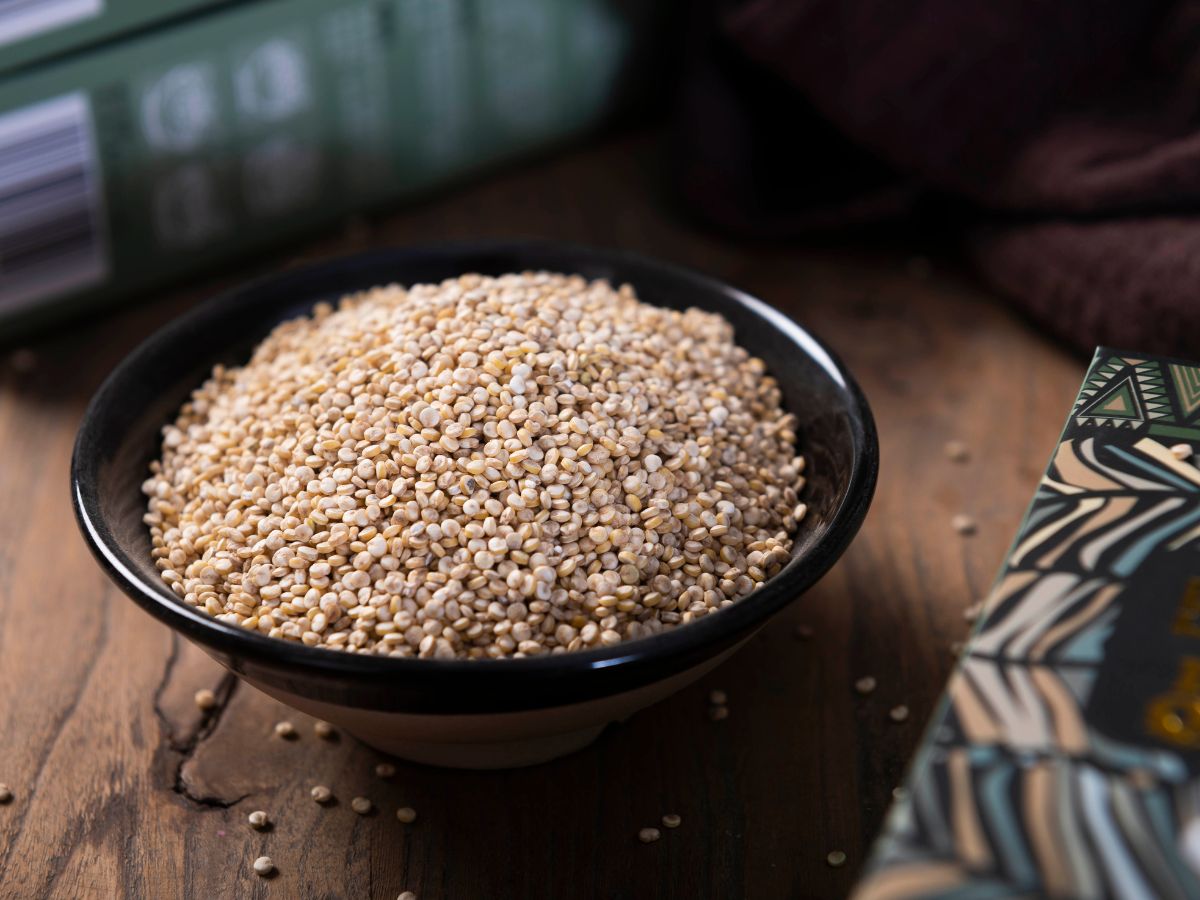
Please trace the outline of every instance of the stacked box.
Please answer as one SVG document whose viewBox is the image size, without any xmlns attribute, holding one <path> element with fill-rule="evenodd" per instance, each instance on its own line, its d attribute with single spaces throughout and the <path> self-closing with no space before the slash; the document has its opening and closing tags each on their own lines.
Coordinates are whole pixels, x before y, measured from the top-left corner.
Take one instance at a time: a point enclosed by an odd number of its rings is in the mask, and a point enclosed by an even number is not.
<svg viewBox="0 0 1200 900">
<path fill-rule="evenodd" d="M 855 897 L 862 900 L 885 898 L 1098 897 L 1200 897 L 1200 513 L 1200 471 L 1187 453 L 1200 444 L 1200 364 L 1101 348 L 1097 353 L 976 630 L 914 761 L 903 798 L 894 805 Z"/>
<path fill-rule="evenodd" d="M 395 201 L 488 165 L 558 142 L 591 127 L 603 117 L 633 55 L 639 16 L 620 13 L 606 0 L 438 0 L 265 0 L 227 8 L 0 81 L 0 335 L 11 335 L 65 311 L 131 294 L 360 211 Z"/>
<path fill-rule="evenodd" d="M 140 29 L 151 27 L 227 0 L 0 0 L 0 75 L 94 45 Z"/>
</svg>

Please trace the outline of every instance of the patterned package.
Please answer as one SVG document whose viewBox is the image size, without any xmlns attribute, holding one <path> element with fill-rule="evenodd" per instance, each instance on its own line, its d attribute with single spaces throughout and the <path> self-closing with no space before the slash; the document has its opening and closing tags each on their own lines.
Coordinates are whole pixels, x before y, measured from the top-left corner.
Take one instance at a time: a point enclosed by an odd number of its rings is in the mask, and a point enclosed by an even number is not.
<svg viewBox="0 0 1200 900">
<path fill-rule="evenodd" d="M 1200 897 L 1200 469 L 1185 450 L 1200 449 L 1200 365 L 1100 348 L 970 642 L 913 762 L 902 799 L 893 806 L 854 900 L 908 898 L 1091 897 Z"/>
</svg>

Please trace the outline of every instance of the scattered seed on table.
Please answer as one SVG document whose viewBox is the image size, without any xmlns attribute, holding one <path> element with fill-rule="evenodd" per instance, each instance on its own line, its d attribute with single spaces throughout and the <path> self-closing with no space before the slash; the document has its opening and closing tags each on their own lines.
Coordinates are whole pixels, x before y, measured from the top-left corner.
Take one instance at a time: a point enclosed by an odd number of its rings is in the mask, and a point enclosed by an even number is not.
<svg viewBox="0 0 1200 900">
<path fill-rule="evenodd" d="M 12 801 L 13 797 L 13 793 L 10 787 L 6 784 L 0 782 L 0 804 L 6 804 Z"/>
<path fill-rule="evenodd" d="M 945 443 L 945 455 L 950 461 L 959 463 L 966 462 L 969 458 L 969 451 L 967 445 L 963 442 L 959 440 L 951 440 Z"/>
<path fill-rule="evenodd" d="M 1179 460 L 1184 460 L 1191 456 L 1193 452 L 1192 448 L 1189 444 L 1183 443 L 1174 444 L 1170 449 L 1171 453 Z"/>
<path fill-rule="evenodd" d="M 385 779 L 393 777 L 396 773 L 396 769 L 394 765 L 384 762 L 386 763 L 380 763 L 375 766 L 375 773 L 377 777 Z"/>
<path fill-rule="evenodd" d="M 728 717 L 729 711 L 728 707 L 724 705 L 711 706 L 709 710 L 709 716 L 711 720 L 716 721 L 724 720 Z"/>
<path fill-rule="evenodd" d="M 359 796 L 352 799 L 351 804 L 351 808 L 357 813 L 361 815 L 365 815 L 371 812 L 373 808 L 372 802 L 367 798 Z"/>
<path fill-rule="evenodd" d="M 274 731 L 276 735 L 284 739 L 291 739 L 295 737 L 297 733 L 293 724 L 289 721 L 284 720 L 277 723 L 274 727 Z"/>
<path fill-rule="evenodd" d="M 275 869 L 274 863 L 270 857 L 263 856 L 256 859 L 253 863 L 253 869 L 259 875 L 264 877 L 270 875 Z"/>
<path fill-rule="evenodd" d="M 210 710 L 215 707 L 217 702 L 215 693 L 209 689 L 201 689 L 196 692 L 194 696 L 194 701 L 197 707 L 204 711 Z"/>
<path fill-rule="evenodd" d="M 268 827 L 270 823 L 268 816 L 265 811 L 259 810 L 255 810 L 249 814 L 248 821 L 250 826 L 258 830 L 262 830 Z"/>
<path fill-rule="evenodd" d="M 961 535 L 966 536 L 973 535 L 977 529 L 977 525 L 975 521 L 971 516 L 964 514 L 957 514 L 952 518 L 951 523 L 954 530 Z"/>
<path fill-rule="evenodd" d="M 682 821 L 680 815 L 671 813 L 673 814 L 665 814 L 662 818 L 662 824 L 666 827 L 672 829 L 679 827 Z"/>
<path fill-rule="evenodd" d="M 409 891 L 405 891 L 398 895 L 397 900 L 417 900 L 417 895 L 413 892 Z"/>
<path fill-rule="evenodd" d="M 846 861 L 846 855 L 843 851 L 835 850 L 828 853 L 827 858 L 827 863 L 832 867 L 841 867 Z"/>
<path fill-rule="evenodd" d="M 396 815 L 397 819 L 401 822 L 407 824 L 413 823 L 417 817 L 416 811 L 410 807 L 402 807 L 397 810 Z"/>
<path fill-rule="evenodd" d="M 728 699 L 726 692 L 722 690 L 714 690 L 710 692 L 709 698 L 711 703 L 715 705 L 727 705 Z"/>
<path fill-rule="evenodd" d="M 333 727 L 330 723 L 319 720 L 314 723 L 314 732 L 319 738 L 326 739 L 330 739 L 335 736 L 335 731 Z"/>
<path fill-rule="evenodd" d="M 904 705 L 898 705 L 890 710 L 889 715 L 894 722 L 903 722 L 909 717 L 909 709 Z"/>
<path fill-rule="evenodd" d="M 651 827 L 641 829 L 638 833 L 639 840 L 644 843 L 650 843 L 659 840 L 661 836 L 659 829 Z"/>
<path fill-rule="evenodd" d="M 814 632 L 811 626 L 802 624 L 796 626 L 793 633 L 795 638 L 801 640 L 806 640 L 812 637 Z"/>
<path fill-rule="evenodd" d="M 311 789 L 310 794 L 313 800 L 320 804 L 327 804 L 333 797 L 331 790 L 327 787 L 319 784 Z"/>
<path fill-rule="evenodd" d="M 855 683 L 855 688 L 858 693 L 864 695 L 869 694 L 875 690 L 876 686 L 876 679 L 870 676 L 866 676 L 859 679 Z"/>
</svg>

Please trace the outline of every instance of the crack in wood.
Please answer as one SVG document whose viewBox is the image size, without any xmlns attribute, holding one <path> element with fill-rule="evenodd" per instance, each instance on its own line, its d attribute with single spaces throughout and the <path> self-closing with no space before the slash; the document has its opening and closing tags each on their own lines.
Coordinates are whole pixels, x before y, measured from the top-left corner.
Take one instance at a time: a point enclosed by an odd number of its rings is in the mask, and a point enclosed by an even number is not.
<svg viewBox="0 0 1200 900">
<path fill-rule="evenodd" d="M 205 809 L 229 809 L 248 797 L 249 792 L 230 799 L 213 796 L 198 796 L 189 790 L 183 771 L 202 743 L 218 726 L 238 685 L 238 679 L 232 673 L 224 672 L 214 691 L 216 702 L 212 708 L 204 711 L 195 729 L 176 736 L 174 723 L 162 704 L 164 694 L 169 685 L 180 656 L 180 638 L 172 632 L 169 653 L 164 666 L 163 674 L 153 693 L 153 710 L 162 730 L 163 743 L 155 754 L 161 757 L 169 755 L 176 757 L 167 767 L 173 773 L 169 789 L 191 805 Z"/>
</svg>

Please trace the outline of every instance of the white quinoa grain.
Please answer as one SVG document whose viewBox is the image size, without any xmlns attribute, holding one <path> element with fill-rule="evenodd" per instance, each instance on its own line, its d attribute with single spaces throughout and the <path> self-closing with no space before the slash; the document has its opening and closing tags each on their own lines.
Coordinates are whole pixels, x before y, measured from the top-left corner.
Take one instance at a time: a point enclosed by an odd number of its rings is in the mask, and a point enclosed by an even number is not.
<svg viewBox="0 0 1200 900">
<path fill-rule="evenodd" d="M 666 828 L 673 829 L 680 826 L 682 819 L 678 814 L 665 814 L 662 818 L 662 823 Z"/>
<path fill-rule="evenodd" d="M 213 709 L 217 705 L 217 700 L 214 692 L 209 689 L 201 689 L 196 692 L 194 696 L 194 702 L 199 709 L 206 711 Z"/>
<path fill-rule="evenodd" d="M 847 858 L 845 853 L 839 850 L 835 850 L 828 853 L 826 859 L 829 866 L 834 867 L 840 867 L 845 863 Z"/>
<path fill-rule="evenodd" d="M 333 738 L 336 734 L 335 730 L 331 724 L 324 721 L 319 720 L 314 723 L 314 732 L 319 738 L 327 740 Z"/>
<path fill-rule="evenodd" d="M 962 463 L 968 461 L 969 457 L 969 451 L 967 446 L 962 440 L 951 440 L 946 442 L 944 449 L 947 459 L 953 462 Z"/>
<path fill-rule="evenodd" d="M 727 705 L 728 699 L 726 692 L 722 690 L 714 690 L 710 692 L 709 698 L 711 703 L 715 705 Z"/>
<path fill-rule="evenodd" d="M 269 819 L 265 811 L 259 810 L 255 810 L 248 815 L 248 822 L 251 827 L 260 830 L 266 829 L 270 823 Z"/>
<path fill-rule="evenodd" d="M 730 713 L 727 705 L 715 705 L 710 707 L 709 712 L 709 718 L 714 721 L 718 721 L 726 719 Z"/>
<path fill-rule="evenodd" d="M 977 527 L 975 520 L 970 516 L 966 514 L 956 514 L 951 521 L 951 525 L 954 530 L 961 535 L 968 536 L 975 534 Z"/>
<path fill-rule="evenodd" d="M 631 287 L 548 273 L 495 276 L 467 275 L 438 284 L 377 287 L 278 326 L 239 368 L 217 367 L 163 431 L 161 456 L 144 485 L 153 559 L 180 602 L 267 636 L 339 652 L 429 658 L 504 658 L 605 647 L 679 627 L 750 595 L 786 563 L 797 524 L 803 516 L 804 459 L 796 454 L 794 417 L 781 408 L 781 390 L 762 362 L 735 344 L 732 326 L 720 316 L 695 309 L 680 312 L 639 303 Z"/>
<path fill-rule="evenodd" d="M 644 843 L 651 843 L 660 839 L 661 833 L 659 829 L 651 827 L 641 829 L 638 833 L 638 839 Z"/>
<path fill-rule="evenodd" d="M 866 676 L 858 679 L 855 683 L 855 689 L 859 694 L 866 695 L 872 693 L 875 689 L 877 685 L 875 677 L 870 676 Z"/>
<path fill-rule="evenodd" d="M 405 891 L 398 895 L 397 900 L 417 900 L 417 896 L 414 892 L 410 891 Z"/>
<path fill-rule="evenodd" d="M 415 821 L 417 817 L 416 811 L 410 807 L 402 807 L 397 810 L 396 815 L 397 819 L 402 823 L 409 824 Z"/>
<path fill-rule="evenodd" d="M 285 739 L 293 739 L 297 734 L 295 727 L 290 721 L 285 720 L 277 723 L 274 727 L 274 733 L 279 737 Z"/>
<path fill-rule="evenodd" d="M 373 805 L 369 798 L 358 796 L 351 799 L 351 807 L 353 811 L 361 815 L 366 815 L 372 811 Z"/>
<path fill-rule="evenodd" d="M 889 715 L 893 722 L 903 722 L 909 717 L 909 709 L 904 705 L 898 705 L 890 710 Z"/>
<path fill-rule="evenodd" d="M 254 860 L 253 865 L 253 869 L 258 875 L 266 877 L 275 871 L 275 867 L 271 858 L 266 856 L 262 856 Z"/>
<path fill-rule="evenodd" d="M 327 787 L 322 785 L 317 785 L 311 789 L 310 794 L 313 800 L 320 804 L 325 804 L 331 801 L 333 797 L 331 790 Z"/>
<path fill-rule="evenodd" d="M 10 803 L 13 799 L 13 793 L 10 787 L 6 784 L 0 782 L 0 804 L 5 804 Z"/>
<path fill-rule="evenodd" d="M 385 779 L 393 777 L 396 773 L 396 769 L 393 764 L 384 762 L 386 763 L 380 763 L 375 766 L 375 773 L 377 777 Z"/>
</svg>

